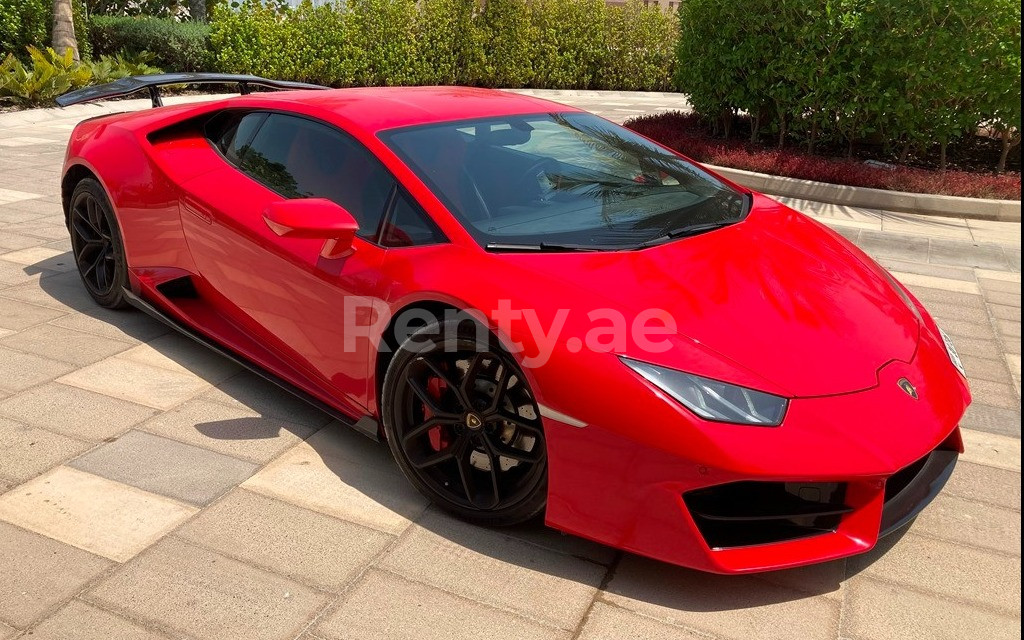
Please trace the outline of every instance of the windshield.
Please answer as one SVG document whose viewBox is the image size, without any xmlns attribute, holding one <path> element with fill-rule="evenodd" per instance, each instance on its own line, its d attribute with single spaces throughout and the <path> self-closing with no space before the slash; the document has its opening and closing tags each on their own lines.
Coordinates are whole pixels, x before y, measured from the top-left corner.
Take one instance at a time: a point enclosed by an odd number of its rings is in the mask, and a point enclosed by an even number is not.
<svg viewBox="0 0 1024 640">
<path fill-rule="evenodd" d="M 646 247 L 739 221 L 746 214 L 745 196 L 678 156 L 625 129 L 587 113 L 556 113 L 495 118 L 411 127 L 386 132 L 380 137 L 418 174 L 481 245 L 493 250 L 608 250 Z"/>
</svg>

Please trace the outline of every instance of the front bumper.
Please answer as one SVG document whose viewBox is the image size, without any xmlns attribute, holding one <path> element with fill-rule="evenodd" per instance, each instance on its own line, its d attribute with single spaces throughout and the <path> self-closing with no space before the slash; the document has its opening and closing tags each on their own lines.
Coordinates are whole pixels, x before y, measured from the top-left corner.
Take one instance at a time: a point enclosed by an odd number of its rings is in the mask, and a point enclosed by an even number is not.
<svg viewBox="0 0 1024 640">
<path fill-rule="evenodd" d="M 590 403 L 600 402 L 600 417 L 581 428 L 546 418 L 549 452 L 549 492 L 547 521 L 550 526 L 615 547 L 671 563 L 717 573 L 745 573 L 787 568 L 837 559 L 870 550 L 881 536 L 905 526 L 928 504 L 950 476 L 962 446 L 958 423 L 971 398 L 965 382 L 950 364 L 942 347 L 925 337 L 913 363 L 894 362 L 880 369 L 877 387 L 853 394 L 794 400 L 783 424 L 775 429 L 700 423 L 676 404 L 652 393 L 642 382 L 626 382 L 620 398 L 590 397 Z M 825 509 L 825 519 L 808 523 L 817 530 L 793 533 L 791 526 L 771 540 L 731 538 L 712 540 L 686 500 L 692 493 L 736 483 L 842 485 L 841 509 Z M 909 397 L 897 382 L 904 377 L 914 381 L 920 398 Z M 749 513 L 754 519 L 773 516 L 755 503 Z M 745 513 L 724 511 L 715 515 L 743 518 Z"/>
</svg>

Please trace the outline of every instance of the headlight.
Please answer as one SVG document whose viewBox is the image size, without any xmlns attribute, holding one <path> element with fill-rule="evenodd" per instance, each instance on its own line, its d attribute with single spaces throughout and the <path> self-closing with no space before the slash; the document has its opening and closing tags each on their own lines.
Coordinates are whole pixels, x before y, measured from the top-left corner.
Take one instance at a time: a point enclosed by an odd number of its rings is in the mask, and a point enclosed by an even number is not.
<svg viewBox="0 0 1024 640">
<path fill-rule="evenodd" d="M 948 355 L 952 363 L 961 374 L 966 378 L 966 373 L 961 360 L 950 337 L 943 331 L 940 328 L 939 331 Z"/>
<path fill-rule="evenodd" d="M 788 399 L 762 392 L 619 356 L 623 363 L 702 418 L 712 421 L 751 425 L 776 426 L 781 423 L 788 404 Z"/>
</svg>

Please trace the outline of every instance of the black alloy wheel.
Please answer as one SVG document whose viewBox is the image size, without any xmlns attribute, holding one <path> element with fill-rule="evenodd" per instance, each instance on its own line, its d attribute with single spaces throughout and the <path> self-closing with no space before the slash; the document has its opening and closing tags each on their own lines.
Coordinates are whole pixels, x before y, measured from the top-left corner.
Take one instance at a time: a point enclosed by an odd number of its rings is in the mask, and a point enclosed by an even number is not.
<svg viewBox="0 0 1024 640">
<path fill-rule="evenodd" d="M 517 524 L 540 514 L 546 503 L 547 475 L 546 444 L 537 402 L 515 360 L 498 346 L 492 336 L 484 345 L 477 341 L 474 331 L 458 333 L 457 322 L 442 322 L 423 328 L 400 347 L 390 366 L 384 384 L 384 424 L 390 446 L 404 473 L 418 489 L 440 506 L 470 521 L 497 526 Z"/>
<path fill-rule="evenodd" d="M 127 271 L 118 226 L 111 207 L 100 184 L 92 179 L 84 179 L 75 186 L 69 205 L 69 229 L 71 237 L 73 254 L 79 273 L 88 292 L 97 303 L 108 308 L 123 308 L 128 306 L 123 294 L 123 288 L 127 283 Z"/>
</svg>

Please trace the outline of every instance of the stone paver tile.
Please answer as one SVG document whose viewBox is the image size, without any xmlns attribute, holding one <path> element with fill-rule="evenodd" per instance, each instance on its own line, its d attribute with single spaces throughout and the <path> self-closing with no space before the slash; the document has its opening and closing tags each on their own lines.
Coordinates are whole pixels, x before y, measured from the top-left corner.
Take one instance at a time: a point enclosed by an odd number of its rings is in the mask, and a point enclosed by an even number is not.
<svg viewBox="0 0 1024 640">
<path fill-rule="evenodd" d="M 960 640 L 971 638 L 990 640 L 1020 639 L 1020 620 L 959 602 L 953 602 L 940 598 L 871 579 L 857 576 L 849 585 L 850 593 L 845 613 L 843 637 L 853 640 Z"/>
<path fill-rule="evenodd" d="M 984 339 L 968 338 L 961 336 L 957 336 L 953 341 L 958 353 L 979 358 L 994 359 L 998 359 L 1002 357 L 1003 351 L 999 343 L 990 339 Z"/>
<path fill-rule="evenodd" d="M 1021 413 L 1015 409 L 1009 409 L 989 406 L 991 404 L 981 404 L 981 398 L 976 397 L 975 402 L 971 404 L 961 421 L 961 426 L 973 430 L 1012 436 L 1019 438 L 1021 434 Z M 975 386 L 979 385 L 984 381 L 978 380 L 972 380 L 971 385 L 973 392 Z"/>
<path fill-rule="evenodd" d="M 969 382 L 974 402 L 992 407 L 1013 411 L 1019 406 L 1019 400 L 1014 388 L 1011 383 L 1002 383 L 981 379 L 974 379 Z M 1020 427 L 1019 423 L 1015 426 Z"/>
<path fill-rule="evenodd" d="M 996 319 L 1003 320 L 1008 320 L 1017 322 L 1021 322 L 1021 309 L 1018 307 L 996 304 L 989 304 L 988 308 Z"/>
<path fill-rule="evenodd" d="M 4 253 L 0 255 L 0 259 L 14 264 L 57 272 L 63 272 L 72 270 L 76 268 L 73 258 L 69 252 L 42 246 L 37 246 Z"/>
<path fill-rule="evenodd" d="M 959 266 L 998 270 L 1008 270 L 1009 264 L 1001 246 L 997 244 L 987 243 L 979 243 L 940 239 L 933 239 L 930 244 L 929 257 L 929 262 Z"/>
<path fill-rule="evenodd" d="M 1021 388 L 1021 354 L 1006 354 L 1005 358 L 1019 399 L 1020 396 Z"/>
<path fill-rule="evenodd" d="M 69 604 L 34 628 L 31 633 L 32 640 L 167 640 L 168 636 L 145 628 L 129 620 L 79 600 L 72 600 Z"/>
<path fill-rule="evenodd" d="M 61 466 L 0 496 L 0 519 L 121 563 L 126 561 L 153 543 L 195 513 L 196 509 L 157 495 L 78 470 Z"/>
<path fill-rule="evenodd" d="M 917 518 L 913 525 L 912 532 L 967 545 L 990 549 L 1010 555 L 1021 555 L 1021 515 L 1019 511 L 1002 508 L 950 495 L 940 494 Z M 992 487 L 996 492 L 1001 488 Z"/>
<path fill-rule="evenodd" d="M 135 619 L 174 631 L 173 635 L 187 634 L 194 637 L 218 640 L 226 638 L 243 638 L 250 640 L 293 638 L 301 631 L 311 616 L 326 603 L 325 596 L 295 582 L 171 537 L 163 541 L 120 569 L 85 595 L 85 599 L 115 611 L 123 612 Z"/>
<path fill-rule="evenodd" d="M 929 244 L 929 239 L 902 234 L 890 233 L 880 231 L 862 230 L 857 241 L 858 246 L 873 257 L 886 258 L 892 258 L 920 262 L 928 262 Z"/>
<path fill-rule="evenodd" d="M 286 449 L 315 433 L 317 428 L 262 416 L 245 406 L 235 406 L 198 399 L 187 402 L 142 424 L 138 429 L 255 462 L 267 463 Z"/>
<path fill-rule="evenodd" d="M 1007 282 L 1022 283 L 1022 276 L 1018 271 L 1017 273 L 999 270 L 973 269 L 980 282 L 984 285 L 984 280 L 995 280 Z"/>
<path fill-rule="evenodd" d="M 201 448 L 147 433 L 133 430 L 113 442 L 107 443 L 72 461 L 70 465 L 78 469 L 149 491 L 194 504 L 206 504 L 249 477 L 256 468 L 254 464 Z"/>
<path fill-rule="evenodd" d="M 962 355 L 961 359 L 967 372 L 968 378 L 971 381 L 978 379 L 991 381 L 1001 383 L 1008 383 L 1013 382 L 1005 360 L 993 360 Z"/>
<path fill-rule="evenodd" d="M 574 629 L 583 617 L 606 571 L 605 567 L 538 547 L 509 537 L 500 532 L 472 525 L 430 510 L 379 563 L 381 567 L 416 581 L 434 586 L 495 607 L 513 610 L 517 613 L 562 629 Z"/>
<path fill-rule="evenodd" d="M 136 362 L 183 373 L 191 373 L 197 375 L 214 384 L 239 372 L 241 367 L 211 350 L 184 336 L 177 333 L 170 333 L 137 346 L 122 354 L 122 358 Z"/>
<path fill-rule="evenodd" d="M 0 640 L 8 640 L 12 638 L 20 632 L 14 628 L 7 625 L 0 621 Z"/>
<path fill-rule="evenodd" d="M 0 417 L 0 476 L 12 481 L 11 485 L 21 483 L 86 450 L 93 445 L 38 428 L 25 425 Z"/>
<path fill-rule="evenodd" d="M 79 439 L 98 441 L 117 435 L 154 414 L 155 410 L 151 408 L 55 382 L 46 384 L 20 393 L 0 401 L 0 413 L 26 423 L 35 425 Z"/>
<path fill-rule="evenodd" d="M 608 566 L 612 564 L 618 552 L 616 549 L 572 535 L 566 534 L 546 526 L 537 519 L 520 525 L 502 528 L 502 532 L 511 537 L 564 554 L 579 558 L 583 558 Z"/>
<path fill-rule="evenodd" d="M 984 312 L 985 304 L 983 296 L 979 294 L 947 290 L 930 286 L 919 286 L 908 283 L 908 287 L 921 302 L 929 309 L 935 304 L 941 304 L 972 308 Z M 986 317 L 983 312 L 978 318 Z"/>
<path fill-rule="evenodd" d="M 59 379 L 62 383 L 162 410 L 167 410 L 197 395 L 210 387 L 210 383 L 198 376 L 139 363 L 117 357 L 113 357 L 77 370 Z"/>
<path fill-rule="evenodd" d="M 203 395 L 204 399 L 254 411 L 260 415 L 282 419 L 294 423 L 317 427 L 321 427 L 332 420 L 327 414 L 274 384 L 251 372 L 244 371 L 218 384 L 216 387 Z"/>
<path fill-rule="evenodd" d="M 171 330 L 164 324 L 144 313 L 130 310 L 113 311 L 96 306 L 91 300 L 82 301 L 84 313 L 68 315 L 53 321 L 53 324 L 114 339 L 126 339 L 137 342 L 148 341 L 167 333 Z"/>
<path fill-rule="evenodd" d="M 0 187 L 0 205 L 4 205 L 25 200 L 29 200 L 40 197 L 40 194 L 36 193 L 21 191 Z"/>
<path fill-rule="evenodd" d="M 837 638 L 841 603 L 835 598 L 811 595 L 785 587 L 777 586 L 752 576 L 720 576 L 693 571 L 627 554 L 620 563 L 614 576 L 606 588 L 605 599 L 613 604 L 667 623 L 698 630 L 716 637 L 744 640 L 755 638 L 767 640 L 798 638 L 802 640 L 833 639 Z"/>
<path fill-rule="evenodd" d="M 108 569 L 111 564 L 108 560 L 4 522 L 0 523 L 0 620 L 14 627 L 27 628 L 47 612 L 82 589 L 87 584 Z"/>
<path fill-rule="evenodd" d="M 88 365 L 128 349 L 130 345 L 122 341 L 103 338 L 48 324 L 42 324 L 22 331 L 12 336 L 8 336 L 1 340 L 0 345 L 21 351 L 80 366 Z"/>
<path fill-rule="evenodd" d="M 1021 485 L 1019 472 L 1015 472 L 969 462 L 961 459 L 958 463 L 952 476 L 943 489 L 943 493 L 1018 511 L 1021 511 Z"/>
<path fill-rule="evenodd" d="M 339 607 L 320 621 L 315 630 L 316 634 L 328 640 L 486 640 L 493 638 L 514 638 L 524 640 L 534 640 L 562 638 L 568 640 L 570 634 L 429 586 L 406 580 L 396 575 L 379 571 L 370 571 L 345 596 Z"/>
<path fill-rule="evenodd" d="M 706 640 L 707 636 L 703 633 L 666 624 L 645 616 L 640 615 L 619 607 L 597 602 L 591 610 L 579 635 L 579 640 L 621 640 L 628 638 L 647 640 Z"/>
<path fill-rule="evenodd" d="M 918 237 L 922 236 L 937 237 L 968 241 L 973 241 L 971 232 L 963 219 L 945 218 L 936 217 L 926 221 L 919 218 L 912 218 L 903 214 L 886 212 L 882 220 L 882 231 L 910 234 Z"/>
<path fill-rule="evenodd" d="M 1005 280 L 979 276 L 977 281 L 984 290 L 996 292 L 1017 293 L 1021 293 L 1021 282 L 1019 278 L 1015 280 Z M 1014 276 L 1019 274 L 1010 274 Z"/>
<path fill-rule="evenodd" d="M 1020 611 L 1020 558 L 917 535 L 912 530 L 900 538 L 882 541 L 873 551 L 849 559 L 850 570 L 893 584 L 926 592 L 958 602 L 969 603 L 1017 615 Z"/>
<path fill-rule="evenodd" d="M 984 291 L 984 297 L 987 302 L 991 304 L 997 304 L 1010 306 L 1020 308 L 1021 304 L 1021 292 L 1014 293 L 994 291 Z"/>
<path fill-rule="evenodd" d="M 377 555 L 394 540 L 392 536 L 327 516 L 245 490 L 240 489 L 230 493 L 180 530 L 176 535 L 206 547 L 309 585 L 328 591 L 339 592 Z"/>
<path fill-rule="evenodd" d="M 1021 336 L 1021 323 L 1017 321 L 998 319 L 996 321 L 997 328 L 1001 336 L 1008 338 L 1014 338 L 1019 343 Z"/>
<path fill-rule="evenodd" d="M 0 346 L 0 388 L 10 391 L 20 391 L 55 378 L 72 371 L 74 367 L 66 363 L 5 348 Z"/>
<path fill-rule="evenodd" d="M 913 273 L 893 272 L 893 276 L 900 282 L 907 286 L 924 287 L 968 294 L 980 295 L 981 291 L 977 283 L 955 279 L 938 277 Z"/>
<path fill-rule="evenodd" d="M 56 240 L 68 236 L 68 231 L 62 221 L 52 222 L 42 219 L 22 223 L 18 223 L 7 225 L 7 230 L 14 233 L 21 233 L 50 240 Z"/>
<path fill-rule="evenodd" d="M 402 533 L 425 509 L 427 502 L 398 471 L 386 448 L 337 424 L 320 431 L 283 454 L 244 483 L 242 487 L 309 509 L 392 534 Z"/>
<path fill-rule="evenodd" d="M 43 239 L 8 232 L 0 226 L 0 251 L 7 252 L 26 248 L 34 246 L 41 246 L 47 242 Z M 32 214 L 24 214 L 29 216 Z"/>
<path fill-rule="evenodd" d="M 1013 437 L 969 429 L 961 429 L 965 452 L 959 457 L 969 462 L 991 466 L 1017 472 L 1021 472 L 1021 443 L 1020 436 Z"/>
<path fill-rule="evenodd" d="M 983 304 L 976 307 L 967 307 L 954 303 L 925 302 L 924 305 L 929 313 L 932 315 L 941 328 L 946 322 L 952 320 L 972 323 L 980 325 L 989 323 L 989 316 Z"/>
<path fill-rule="evenodd" d="M 87 311 L 97 308 L 96 303 L 90 298 L 82 285 L 78 273 L 63 273 L 49 276 L 36 282 L 30 281 L 2 289 L 0 293 L 5 299 L 1 302 L 6 305 L 6 299 L 15 300 L 59 311 L 54 317 L 66 316 L 71 311 Z M 66 320 L 75 316 L 67 316 Z"/>
<path fill-rule="evenodd" d="M 947 279 L 961 280 L 973 283 L 977 281 L 974 269 L 914 262 L 888 258 L 884 258 L 878 261 L 884 267 L 892 272 L 908 273 Z"/>
</svg>

